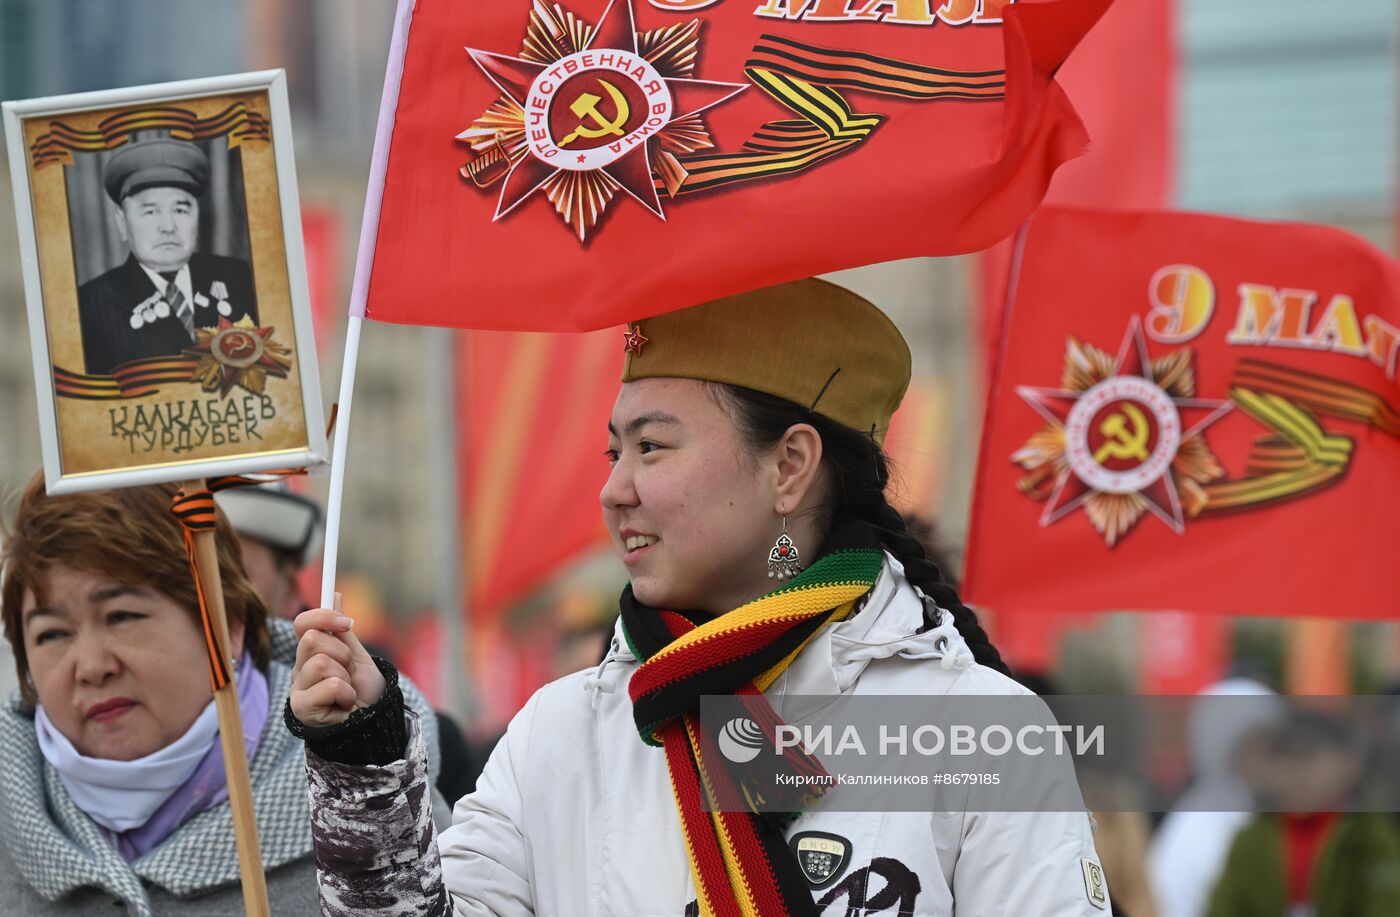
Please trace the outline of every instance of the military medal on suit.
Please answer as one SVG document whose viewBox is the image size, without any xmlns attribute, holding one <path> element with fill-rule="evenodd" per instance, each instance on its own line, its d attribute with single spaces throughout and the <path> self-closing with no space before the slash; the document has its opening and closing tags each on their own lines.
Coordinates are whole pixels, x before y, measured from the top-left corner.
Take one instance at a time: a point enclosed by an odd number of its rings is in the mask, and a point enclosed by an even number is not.
<svg viewBox="0 0 1400 917">
<path fill-rule="evenodd" d="M 117 366 L 138 359 L 177 355 L 194 343 L 194 336 L 180 319 L 170 299 L 184 297 L 171 280 L 164 295 L 132 256 L 122 265 L 83 285 L 78 292 L 87 372 L 93 374 L 110 374 Z M 239 259 L 195 253 L 188 264 L 193 292 L 191 318 L 194 328 L 217 328 L 220 317 L 234 323 L 247 316 L 257 323 L 258 317 L 251 269 Z"/>
</svg>

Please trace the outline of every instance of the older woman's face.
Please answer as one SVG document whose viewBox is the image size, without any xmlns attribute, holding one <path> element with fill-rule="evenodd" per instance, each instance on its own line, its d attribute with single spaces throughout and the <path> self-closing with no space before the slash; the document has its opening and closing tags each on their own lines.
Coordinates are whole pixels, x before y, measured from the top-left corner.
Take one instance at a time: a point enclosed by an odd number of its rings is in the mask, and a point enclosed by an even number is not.
<svg viewBox="0 0 1400 917">
<path fill-rule="evenodd" d="M 31 590 L 25 592 L 22 608 L 23 632 L 29 670 L 41 705 L 55 727 L 85 756 L 131 761 L 158 751 L 184 734 L 211 699 L 206 648 L 194 615 L 166 595 L 148 587 L 132 587 L 84 570 L 58 566 L 47 571 L 47 602 L 40 606 Z M 241 654 L 241 632 L 233 635 L 233 655 Z"/>
<path fill-rule="evenodd" d="M 609 455 L 614 464 L 600 497 L 614 547 L 627 567 L 637 599 L 655 607 L 705 610 L 722 614 L 777 585 L 767 578 L 766 553 L 779 533 L 774 505 L 776 475 L 757 465 L 746 452 L 730 417 L 700 381 L 656 377 L 623 384 L 609 423 Z"/>
</svg>

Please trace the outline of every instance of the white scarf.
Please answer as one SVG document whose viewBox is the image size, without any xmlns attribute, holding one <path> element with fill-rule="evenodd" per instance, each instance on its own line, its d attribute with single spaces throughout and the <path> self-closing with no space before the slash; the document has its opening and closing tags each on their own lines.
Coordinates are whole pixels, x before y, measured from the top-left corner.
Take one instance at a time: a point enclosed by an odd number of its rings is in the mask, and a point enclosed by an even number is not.
<svg viewBox="0 0 1400 917">
<path fill-rule="evenodd" d="M 220 731 L 215 704 L 211 701 L 183 736 L 148 756 L 129 761 L 93 758 L 82 755 L 52 724 L 41 705 L 36 711 L 36 733 L 41 754 L 57 770 L 60 781 L 78 807 L 100 825 L 118 833 L 143 826 L 164 802 L 187 781 L 211 748 Z"/>
</svg>

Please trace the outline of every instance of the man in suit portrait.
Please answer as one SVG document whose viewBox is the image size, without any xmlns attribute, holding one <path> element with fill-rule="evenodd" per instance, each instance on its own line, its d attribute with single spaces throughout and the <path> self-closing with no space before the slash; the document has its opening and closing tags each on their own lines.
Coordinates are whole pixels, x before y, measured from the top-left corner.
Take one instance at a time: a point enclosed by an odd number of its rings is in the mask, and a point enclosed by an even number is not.
<svg viewBox="0 0 1400 917">
<path fill-rule="evenodd" d="M 171 139 L 136 141 L 114 153 L 103 170 L 103 185 L 113 204 L 117 231 L 130 250 L 124 263 L 79 286 L 78 296 L 86 373 L 108 375 L 124 363 L 145 358 L 178 355 L 196 342 L 196 329 L 217 327 L 221 317 L 235 323 L 245 316 L 258 321 L 252 271 L 244 260 L 195 252 L 200 222 L 198 198 L 209 180 L 209 162 L 204 152 L 193 143 Z"/>
</svg>

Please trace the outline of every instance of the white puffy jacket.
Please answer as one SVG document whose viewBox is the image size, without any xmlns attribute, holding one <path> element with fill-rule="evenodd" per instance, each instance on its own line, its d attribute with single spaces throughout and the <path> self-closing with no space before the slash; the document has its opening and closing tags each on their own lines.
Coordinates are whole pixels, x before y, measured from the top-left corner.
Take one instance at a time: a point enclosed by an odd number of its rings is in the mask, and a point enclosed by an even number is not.
<svg viewBox="0 0 1400 917">
<path fill-rule="evenodd" d="M 699 913 L 663 752 L 639 741 L 626 684 L 639 664 L 621 637 L 620 626 L 602 665 L 549 684 L 537 692 L 511 723 L 472 794 L 456 802 L 452 826 L 437 838 L 444 883 L 455 915 L 577 915 L 581 917 L 674 917 Z M 805 813 L 791 825 L 788 836 L 814 830 L 838 835 L 851 845 L 840 876 L 814 894 L 825 915 L 869 917 L 1066 917 L 1109 913 L 1087 813 L 869 812 L 815 812 Z M 923 601 L 904 578 L 902 565 L 887 555 L 885 568 L 859 613 L 822 631 L 766 693 L 779 710 L 783 694 L 932 695 L 1021 695 L 1031 693 L 1006 676 L 973 662 L 965 643 L 946 614 L 939 627 L 919 635 Z M 334 805 L 354 795 L 341 780 L 317 805 Z M 437 863 L 421 864 L 414 885 L 431 885 Z M 386 858 L 358 865 L 369 872 L 392 867 Z M 312 763 L 313 797 L 320 773 L 336 766 Z"/>
</svg>

